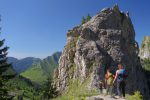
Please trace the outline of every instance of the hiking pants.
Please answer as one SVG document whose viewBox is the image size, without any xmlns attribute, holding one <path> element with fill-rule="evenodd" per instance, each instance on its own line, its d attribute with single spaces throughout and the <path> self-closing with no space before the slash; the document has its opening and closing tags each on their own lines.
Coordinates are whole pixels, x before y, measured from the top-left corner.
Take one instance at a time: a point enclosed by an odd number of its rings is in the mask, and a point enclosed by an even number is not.
<svg viewBox="0 0 150 100">
<path fill-rule="evenodd" d="M 113 85 L 108 85 L 107 88 L 107 94 L 110 94 L 112 97 L 113 93 Z"/>
<path fill-rule="evenodd" d="M 117 92 L 119 96 L 123 95 L 124 98 L 125 96 L 125 82 L 123 81 L 117 81 Z"/>
<path fill-rule="evenodd" d="M 101 82 L 99 86 L 100 91 L 101 95 L 103 92 L 103 84 Z"/>
</svg>

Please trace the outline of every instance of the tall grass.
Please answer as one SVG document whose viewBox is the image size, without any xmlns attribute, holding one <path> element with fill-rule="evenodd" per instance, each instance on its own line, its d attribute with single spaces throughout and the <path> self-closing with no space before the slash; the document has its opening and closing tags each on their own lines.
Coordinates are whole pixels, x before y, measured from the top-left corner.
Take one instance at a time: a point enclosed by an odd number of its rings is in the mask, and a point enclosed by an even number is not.
<svg viewBox="0 0 150 100">
<path fill-rule="evenodd" d="M 86 97 L 89 97 L 94 95 L 98 95 L 98 91 L 95 89 L 91 89 L 93 90 L 88 89 L 88 87 L 87 87 L 90 80 L 89 78 L 85 80 L 84 83 L 81 84 L 79 79 L 77 79 L 72 82 L 71 83 L 68 88 L 68 89 L 65 94 L 61 96 L 54 99 L 52 100 L 86 100 Z"/>
<path fill-rule="evenodd" d="M 134 95 L 127 95 L 127 100 L 143 100 L 143 97 L 139 91 L 134 92 Z"/>
</svg>

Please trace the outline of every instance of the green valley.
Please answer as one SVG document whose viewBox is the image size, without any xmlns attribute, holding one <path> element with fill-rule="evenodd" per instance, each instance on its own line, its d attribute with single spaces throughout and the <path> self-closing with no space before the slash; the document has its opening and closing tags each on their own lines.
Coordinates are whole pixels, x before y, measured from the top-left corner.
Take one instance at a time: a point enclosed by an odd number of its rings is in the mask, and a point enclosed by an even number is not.
<svg viewBox="0 0 150 100">
<path fill-rule="evenodd" d="M 53 70 L 58 67 L 58 61 L 61 54 L 60 52 L 57 52 L 55 53 L 51 56 L 48 57 L 37 63 L 32 65 L 29 69 L 21 73 L 20 75 L 22 75 L 22 76 L 27 78 L 36 83 L 40 84 L 40 85 L 44 84 L 44 83 L 48 77 L 49 76 L 53 74 Z"/>
<path fill-rule="evenodd" d="M 49 84 L 49 83 L 48 79 L 52 76 L 53 72 L 54 69 L 58 67 L 58 61 L 61 54 L 61 52 L 57 52 L 52 55 L 53 56 L 48 56 L 48 57 L 40 61 L 41 62 L 34 63 L 26 70 L 20 74 L 17 75 L 6 83 L 6 85 L 8 88 L 9 93 L 13 98 L 13 100 L 31 100 L 40 100 L 42 99 L 44 95 L 44 90 L 43 90 L 47 85 L 45 84 Z M 7 74 L 16 74 L 16 73 L 11 67 L 4 73 Z"/>
</svg>

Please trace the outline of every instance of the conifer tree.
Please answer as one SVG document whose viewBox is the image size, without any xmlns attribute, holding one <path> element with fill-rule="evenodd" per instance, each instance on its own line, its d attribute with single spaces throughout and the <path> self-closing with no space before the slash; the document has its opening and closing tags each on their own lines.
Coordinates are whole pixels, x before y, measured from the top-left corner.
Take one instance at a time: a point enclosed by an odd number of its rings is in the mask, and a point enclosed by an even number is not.
<svg viewBox="0 0 150 100">
<path fill-rule="evenodd" d="M 8 74 L 8 73 L 5 72 L 10 68 L 11 64 L 8 64 L 7 61 L 7 56 L 6 58 L 7 54 L 7 51 L 9 47 L 5 46 L 4 47 L 4 43 L 5 39 L 1 40 L 0 41 L 0 100 L 10 100 L 10 98 L 12 97 L 8 96 L 7 87 L 5 84 L 6 81 L 12 77 L 14 76 Z M 1 34 L 1 27 L 0 29 L 0 36 Z"/>
<path fill-rule="evenodd" d="M 90 14 L 88 14 L 86 19 L 87 23 L 91 18 Z"/>
<path fill-rule="evenodd" d="M 58 91 L 56 90 L 56 86 L 54 86 L 52 76 L 49 76 L 46 83 L 45 83 L 43 91 L 43 95 L 44 99 L 48 99 L 48 100 L 57 96 L 58 95 Z"/>
<path fill-rule="evenodd" d="M 85 17 L 83 15 L 82 19 L 82 23 L 83 25 L 86 21 Z"/>
</svg>

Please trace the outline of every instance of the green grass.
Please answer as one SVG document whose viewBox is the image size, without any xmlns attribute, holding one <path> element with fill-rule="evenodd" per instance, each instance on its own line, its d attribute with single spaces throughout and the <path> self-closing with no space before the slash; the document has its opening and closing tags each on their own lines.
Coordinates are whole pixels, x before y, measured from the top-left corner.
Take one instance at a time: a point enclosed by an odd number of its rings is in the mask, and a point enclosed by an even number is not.
<svg viewBox="0 0 150 100">
<path fill-rule="evenodd" d="M 74 81 L 69 82 L 71 83 L 68 88 L 68 90 L 64 93 L 65 94 L 61 96 L 54 99 L 52 100 L 85 100 L 85 98 L 90 96 L 97 95 L 98 95 L 98 91 L 94 89 L 93 90 L 89 90 L 87 87 L 90 80 L 89 78 L 87 79 L 86 79 L 84 83 L 80 84 L 80 80 L 78 79 L 77 79 Z"/>
<path fill-rule="evenodd" d="M 54 69 L 58 67 L 58 61 L 61 54 L 62 53 L 57 52 L 55 53 L 51 56 L 50 56 L 45 59 L 44 59 L 40 62 L 32 65 L 29 69 L 24 72 L 21 73 L 22 76 L 29 79 L 33 82 L 38 84 L 43 85 L 47 79 L 47 78 L 53 74 Z"/>
<path fill-rule="evenodd" d="M 26 71 L 20 74 L 22 75 L 22 76 L 27 78 L 34 82 L 41 84 L 42 84 L 46 81 L 47 77 L 47 75 L 45 74 L 40 66 L 35 66 L 37 67 L 33 67 Z"/>
<path fill-rule="evenodd" d="M 126 98 L 128 100 L 143 100 L 143 98 L 140 92 L 138 91 L 134 92 L 134 95 L 127 95 Z"/>
</svg>

